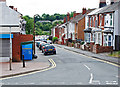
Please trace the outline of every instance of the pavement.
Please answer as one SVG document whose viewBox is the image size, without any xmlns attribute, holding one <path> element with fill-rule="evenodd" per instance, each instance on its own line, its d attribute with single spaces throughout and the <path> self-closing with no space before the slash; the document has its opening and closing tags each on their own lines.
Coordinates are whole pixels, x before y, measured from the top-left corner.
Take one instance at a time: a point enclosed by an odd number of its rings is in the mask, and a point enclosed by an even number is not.
<svg viewBox="0 0 120 87">
<path fill-rule="evenodd" d="M 40 54 L 39 55 L 40 51 L 37 47 L 36 49 L 36 53 L 38 57 L 37 59 L 34 59 L 30 61 L 25 61 L 25 66 L 23 69 L 23 62 L 22 61 L 20 62 L 12 62 L 12 66 L 11 64 L 12 68 L 12 70 L 10 70 L 9 66 L 10 68 L 9 62 L 0 62 L 0 66 L 1 70 L 0 69 L 1 73 L 0 71 L 1 75 L 0 73 L 0 78 L 2 78 L 14 76 L 24 74 L 30 73 L 31 72 L 43 70 L 48 68 L 51 67 L 51 63 L 48 58 L 43 58 Z"/>
<path fill-rule="evenodd" d="M 107 56 L 108 55 L 105 55 L 109 53 L 102 53 L 96 54 L 89 51 L 82 50 L 78 48 L 70 47 L 64 45 L 54 44 L 57 46 L 61 48 L 63 48 L 67 50 L 75 52 L 81 54 L 91 57 L 95 58 L 106 61 L 114 63 L 118 65 L 120 65 L 120 58 Z"/>
</svg>

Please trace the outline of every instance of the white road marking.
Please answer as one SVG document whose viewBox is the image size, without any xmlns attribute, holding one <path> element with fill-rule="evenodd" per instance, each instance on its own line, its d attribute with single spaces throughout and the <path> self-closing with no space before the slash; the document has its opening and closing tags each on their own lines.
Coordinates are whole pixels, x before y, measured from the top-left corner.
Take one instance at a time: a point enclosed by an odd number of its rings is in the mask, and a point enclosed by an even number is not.
<svg viewBox="0 0 120 87">
<path fill-rule="evenodd" d="M 85 67 L 90 71 L 91 70 L 88 66 L 84 64 Z"/>
<path fill-rule="evenodd" d="M 93 79 L 92 84 L 99 84 L 100 86 L 100 81 L 98 80 L 94 80 Z"/>
<path fill-rule="evenodd" d="M 117 81 L 106 81 L 106 84 L 111 85 L 117 85 L 118 84 Z"/>
<path fill-rule="evenodd" d="M 92 56 L 89 56 L 81 54 L 68 50 L 64 48 L 64 50 L 71 52 L 75 54 L 78 54 L 85 57 L 85 58 L 89 58 L 99 61 L 112 65 L 118 67 L 120 67 L 118 64 L 113 63 L 103 60 L 91 57 Z M 61 49 L 62 49 L 62 48 L 61 47 Z"/>
<path fill-rule="evenodd" d="M 89 84 L 92 84 L 93 78 L 93 74 L 91 72 L 91 78 L 90 76 Z"/>
</svg>

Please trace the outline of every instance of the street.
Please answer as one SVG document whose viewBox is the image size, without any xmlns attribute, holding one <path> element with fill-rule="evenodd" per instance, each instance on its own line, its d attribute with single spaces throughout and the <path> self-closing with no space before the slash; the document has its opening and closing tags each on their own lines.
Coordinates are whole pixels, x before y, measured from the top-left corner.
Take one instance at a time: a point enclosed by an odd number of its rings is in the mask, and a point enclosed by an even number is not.
<svg viewBox="0 0 120 87">
<path fill-rule="evenodd" d="M 55 55 L 48 55 L 44 56 L 42 52 L 37 48 L 37 54 L 38 52 L 40 57 L 44 57 L 45 59 L 49 59 L 51 58 L 56 63 L 56 67 L 52 69 L 45 71 L 32 74 L 28 75 L 24 75 L 19 77 L 16 77 L 8 79 L 2 80 L 3 85 L 92 85 L 90 84 L 99 85 L 118 85 L 118 67 L 114 66 L 110 64 L 99 61 L 77 53 L 66 50 L 62 48 L 60 48 L 56 46 L 57 54 Z M 43 60 L 37 59 L 33 61 L 45 61 Z"/>
</svg>

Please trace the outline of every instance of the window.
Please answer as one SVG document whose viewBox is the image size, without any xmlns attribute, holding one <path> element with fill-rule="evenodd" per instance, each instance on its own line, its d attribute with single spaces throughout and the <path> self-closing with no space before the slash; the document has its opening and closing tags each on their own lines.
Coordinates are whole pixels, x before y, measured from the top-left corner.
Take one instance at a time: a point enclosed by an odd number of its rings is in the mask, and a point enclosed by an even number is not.
<svg viewBox="0 0 120 87">
<path fill-rule="evenodd" d="M 99 40 L 101 40 L 100 37 L 100 33 L 98 33 L 98 43 L 99 45 L 101 41 Z"/>
<path fill-rule="evenodd" d="M 95 36 L 96 38 L 96 34 L 94 32 L 93 36 L 93 40 L 95 43 L 96 39 Z"/>
<path fill-rule="evenodd" d="M 95 27 L 97 27 L 97 20 L 95 20 Z"/>
<path fill-rule="evenodd" d="M 107 46 L 107 35 L 104 35 L 104 46 Z"/>
<path fill-rule="evenodd" d="M 112 14 L 110 14 L 110 24 L 112 27 Z"/>
<path fill-rule="evenodd" d="M 89 34 L 88 41 L 90 42 L 91 37 L 90 36 L 90 32 Z"/>
<path fill-rule="evenodd" d="M 90 28 L 91 26 L 91 17 L 90 19 Z"/>
<path fill-rule="evenodd" d="M 112 39 L 111 35 L 108 35 L 108 46 L 112 46 Z"/>
<path fill-rule="evenodd" d="M 104 46 L 112 46 L 112 35 L 108 34 L 110 35 L 105 34 L 107 35 L 104 35 Z"/>
</svg>

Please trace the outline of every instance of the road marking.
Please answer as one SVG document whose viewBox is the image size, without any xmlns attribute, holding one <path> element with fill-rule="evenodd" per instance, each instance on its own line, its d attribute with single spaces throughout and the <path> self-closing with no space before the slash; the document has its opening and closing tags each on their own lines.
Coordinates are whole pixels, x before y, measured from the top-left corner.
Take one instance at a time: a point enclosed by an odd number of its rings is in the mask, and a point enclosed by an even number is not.
<svg viewBox="0 0 120 87">
<path fill-rule="evenodd" d="M 109 85 L 118 85 L 117 81 L 106 81 L 106 84 Z"/>
<path fill-rule="evenodd" d="M 85 55 L 71 51 L 72 50 L 68 50 L 64 48 L 64 50 L 77 54 L 82 55 L 80 56 L 85 56 L 85 57 L 93 59 L 99 61 L 112 65 L 118 67 L 120 67 L 120 65 L 118 65 L 114 63 L 109 62 L 101 59 L 94 58 L 90 56 Z"/>
<path fill-rule="evenodd" d="M 99 84 L 100 86 L 100 81 L 98 80 L 94 80 L 93 79 L 92 84 Z"/>
<path fill-rule="evenodd" d="M 51 59 L 48 60 L 51 62 L 52 66 L 48 68 L 42 70 L 29 73 L 25 74 L 23 74 L 15 76 L 3 78 L 0 78 L 0 80 L 2 80 L 14 78 L 24 76 L 34 74 L 39 72 L 43 72 L 54 68 L 56 67 L 56 63 Z"/>
<path fill-rule="evenodd" d="M 88 66 L 84 64 L 85 67 L 90 71 L 91 70 Z"/>
<path fill-rule="evenodd" d="M 90 76 L 89 84 L 92 84 L 93 76 L 92 72 L 91 74 L 91 78 Z"/>
</svg>

